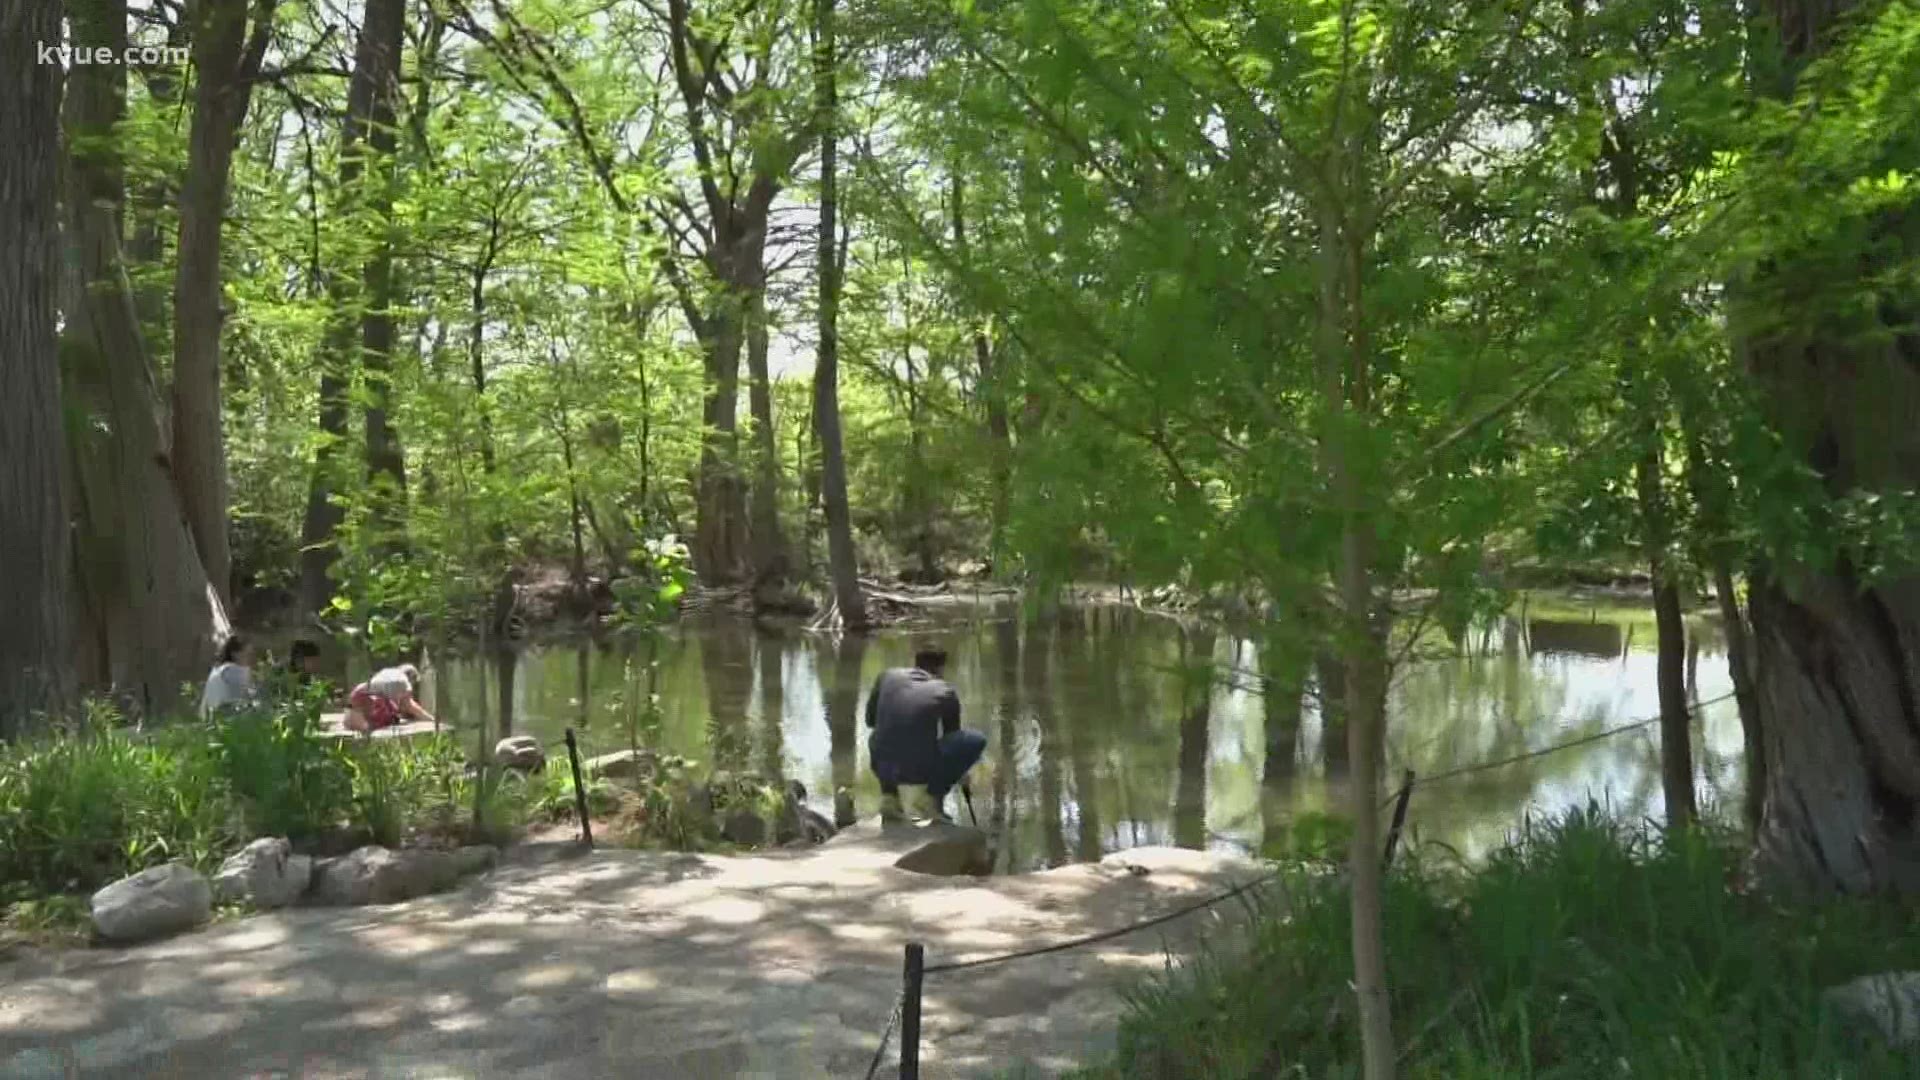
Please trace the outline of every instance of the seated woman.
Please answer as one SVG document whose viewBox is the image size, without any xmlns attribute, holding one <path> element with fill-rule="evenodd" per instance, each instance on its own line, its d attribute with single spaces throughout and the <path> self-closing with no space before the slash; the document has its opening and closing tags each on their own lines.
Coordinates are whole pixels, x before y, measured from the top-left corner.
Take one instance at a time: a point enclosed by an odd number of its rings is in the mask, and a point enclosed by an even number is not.
<svg viewBox="0 0 1920 1080">
<path fill-rule="evenodd" d="M 351 731 L 370 732 L 413 719 L 437 724 L 435 717 L 419 703 L 416 696 L 420 678 L 419 669 L 410 663 L 381 670 L 351 691 L 345 725 Z"/>
<path fill-rule="evenodd" d="M 221 648 L 218 659 L 206 680 L 200 705 L 200 714 L 208 719 L 222 709 L 250 705 L 257 697 L 251 666 L 255 657 L 252 645 L 241 635 L 236 633 L 229 636 Z"/>
</svg>

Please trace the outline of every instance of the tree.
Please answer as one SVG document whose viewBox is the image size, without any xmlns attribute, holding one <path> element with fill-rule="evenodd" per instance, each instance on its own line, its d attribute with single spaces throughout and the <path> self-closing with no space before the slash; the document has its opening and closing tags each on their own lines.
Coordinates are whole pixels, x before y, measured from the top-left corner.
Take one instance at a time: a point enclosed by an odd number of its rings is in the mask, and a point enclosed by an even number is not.
<svg viewBox="0 0 1920 1080">
<path fill-rule="evenodd" d="M 63 376 L 68 406 L 83 415 L 70 429 L 78 539 L 76 573 L 83 605 L 78 641 L 84 682 L 115 688 L 133 712 L 151 714 L 170 707 L 183 683 L 203 675 L 215 643 L 229 629 L 224 606 L 208 578 L 182 513 L 158 421 L 157 392 L 123 259 L 121 238 L 126 179 L 115 127 L 125 113 L 125 67 L 113 65 L 76 65 L 66 104 L 68 170 L 72 181 L 67 206 L 67 277 Z M 123 50 L 127 42 L 124 0 L 75 0 L 70 9 L 76 47 Z"/>
<path fill-rule="evenodd" d="M 321 352 L 319 387 L 319 443 L 314 456 L 303 534 L 301 601 L 309 612 L 319 612 L 333 596 L 331 569 L 337 554 L 336 532 L 344 518 L 341 489 L 346 477 L 337 458 L 347 433 L 352 356 L 360 354 L 376 369 L 369 377 L 379 386 L 368 408 L 367 425 L 368 468 L 398 483 L 398 453 L 385 419 L 385 359 L 392 346 L 391 246 L 383 236 L 351 275 L 330 270 L 327 289 L 331 308 L 329 327 Z M 362 222 L 361 208 L 372 205 L 377 214 L 385 184 L 378 174 L 368 177 L 369 164 L 377 171 L 396 143 L 393 130 L 406 0 L 369 0 L 357 43 L 340 145 L 339 198 L 333 212 L 343 222 Z"/>
<path fill-rule="evenodd" d="M 221 383 L 221 329 L 224 318 L 222 284 L 222 239 L 232 158 L 269 37 L 277 0 L 204 0 L 189 7 L 191 47 L 196 78 L 188 160 L 179 198 L 180 224 L 174 283 L 174 358 L 171 396 L 173 471 L 181 505 L 210 580 L 224 598 L 231 596 L 231 559 L 227 528 L 229 507 Z"/>
<path fill-rule="evenodd" d="M 0 741 L 21 733 L 35 714 L 64 708 L 72 690 L 68 510 L 62 482 L 63 433 L 57 341 L 58 169 L 61 72 L 58 66 L 35 63 L 35 45 L 59 40 L 61 15 L 59 0 L 17 0 L 0 11 L 0 145 L 9 149 L 0 160 L 0 503 L 9 509 L 0 522 L 0 603 L 10 615 L 0 630 Z"/>
<path fill-rule="evenodd" d="M 814 374 L 813 424 L 820 443 L 822 497 L 827 517 L 830 572 L 841 621 L 854 632 L 866 629 L 867 615 L 860 587 L 852 534 L 838 392 L 838 320 L 843 257 L 837 234 L 837 141 L 839 136 L 834 15 L 834 0 L 815 0 L 815 85 L 820 137 L 820 212 L 817 243 L 818 305 L 818 349 Z"/>
<path fill-rule="evenodd" d="M 1920 118 L 1910 106 L 1920 67 L 1920 16 L 1908 5 L 1790 1 L 1774 5 L 1771 27 L 1755 35 L 1761 57 L 1777 52 L 1779 66 L 1760 88 L 1781 100 L 1759 113 L 1752 163 L 1738 178 L 1750 215 L 1734 263 L 1731 326 L 1776 438 L 1793 454 L 1807 483 L 1794 488 L 1771 476 L 1774 498 L 1794 492 L 1770 513 L 1776 537 L 1749 579 L 1756 692 L 1767 769 L 1761 848 L 1767 865 L 1784 881 L 1824 891 L 1920 890 L 1920 582 L 1911 551 L 1914 494 L 1920 484 L 1920 335 L 1914 324 L 1920 305 L 1911 274 L 1920 250 L 1911 188 L 1888 170 L 1910 165 L 1920 148 Z"/>
<path fill-rule="evenodd" d="M 701 347 L 707 374 L 705 417 L 707 437 L 699 466 L 696 565 L 703 579 L 717 583 L 736 580 L 749 560 L 757 584 L 784 579 L 787 559 L 778 521 L 778 474 L 770 393 L 767 389 L 766 257 L 773 204 L 815 135 L 810 114 L 785 123 L 779 112 L 792 88 L 780 79 L 785 40 L 794 29 L 782 3 L 737 11 L 695 10 L 690 0 L 669 0 L 666 12 L 667 47 L 687 141 L 695 166 L 699 202 L 674 193 L 656 211 L 672 234 L 691 249 L 712 283 L 704 290 L 669 253 L 669 265 L 684 314 Z M 750 364 L 750 402 L 756 425 L 751 554 L 748 550 L 746 492 L 740 478 L 736 413 L 740 358 L 744 347 Z"/>
</svg>

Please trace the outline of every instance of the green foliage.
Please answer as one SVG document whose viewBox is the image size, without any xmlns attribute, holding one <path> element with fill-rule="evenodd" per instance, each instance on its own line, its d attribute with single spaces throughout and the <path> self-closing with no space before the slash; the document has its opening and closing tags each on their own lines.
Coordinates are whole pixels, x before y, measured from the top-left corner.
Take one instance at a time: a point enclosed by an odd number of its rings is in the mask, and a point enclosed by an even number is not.
<svg viewBox="0 0 1920 1080">
<path fill-rule="evenodd" d="M 316 701 L 279 702 L 253 709 L 224 712 L 214 720 L 206 737 L 231 794 L 252 836 L 284 836 L 296 842 L 307 842 L 344 820 L 354 794 L 352 780 L 338 742 L 319 735 L 319 708 Z"/>
<path fill-rule="evenodd" d="M 32 743 L 9 747 L 0 756 L 0 878 L 10 891 L 23 890 L 28 894 L 90 889 L 150 865 L 182 858 L 204 867 L 232 841 L 232 825 L 227 812 L 221 763 L 200 741 L 183 733 L 146 741 L 116 727 L 91 724 L 78 729 L 53 732 Z"/>
<path fill-rule="evenodd" d="M 1385 921 L 1405 1076 L 1586 1078 L 1605 1075 L 1715 1077 L 1908 1076 L 1919 1060 L 1850 1044 L 1820 1008 L 1821 990 L 1858 975 L 1910 967 L 1920 959 L 1920 937 L 1902 911 L 1871 900 L 1843 900 L 1808 907 L 1785 905 L 1744 889 L 1741 851 L 1731 837 L 1694 833 L 1673 837 L 1610 821 L 1594 809 L 1526 829 L 1479 868 L 1463 869 L 1413 853 L 1413 862 L 1388 882 Z M 1299 872 L 1266 896 L 1245 949 L 1220 945 L 1133 996 L 1116 1057 L 1083 1076 L 1357 1076 L 1358 1056 L 1339 1018 L 1351 1010 L 1351 936 L 1346 895 L 1339 875 Z"/>
</svg>

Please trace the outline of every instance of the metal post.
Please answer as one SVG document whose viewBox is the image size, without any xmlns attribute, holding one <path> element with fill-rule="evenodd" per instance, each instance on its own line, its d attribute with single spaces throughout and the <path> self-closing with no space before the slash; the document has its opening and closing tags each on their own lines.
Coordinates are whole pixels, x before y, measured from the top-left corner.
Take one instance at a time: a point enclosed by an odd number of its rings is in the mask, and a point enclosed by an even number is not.
<svg viewBox="0 0 1920 1080">
<path fill-rule="evenodd" d="M 904 977 L 904 990 L 902 1008 L 900 1060 L 899 1077 L 903 1080 L 918 1080 L 919 1048 L 922 988 L 924 964 L 924 947 L 918 943 L 910 943 L 905 946 Z"/>
<path fill-rule="evenodd" d="M 587 794 L 583 778 L 575 733 L 572 727 L 565 729 L 565 738 L 575 790 L 577 811 L 582 833 L 582 845 L 588 848 L 594 847 L 589 819 Z"/>
<path fill-rule="evenodd" d="M 1406 817 L 1415 779 L 1415 771 L 1407 768 L 1403 775 L 1403 784 L 1398 794 L 1392 819 L 1386 842 L 1383 866 L 1390 866 L 1393 858 Z"/>
</svg>

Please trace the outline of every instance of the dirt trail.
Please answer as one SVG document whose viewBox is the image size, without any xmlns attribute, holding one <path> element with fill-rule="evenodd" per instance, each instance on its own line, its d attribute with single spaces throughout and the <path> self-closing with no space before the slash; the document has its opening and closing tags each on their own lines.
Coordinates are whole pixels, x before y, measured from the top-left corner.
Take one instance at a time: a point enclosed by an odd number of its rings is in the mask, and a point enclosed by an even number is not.
<svg viewBox="0 0 1920 1080">
<path fill-rule="evenodd" d="M 793 1077 L 863 1077 L 899 989 L 902 944 L 925 941 L 929 963 L 993 954 L 1126 925 L 1255 877 L 1252 864 L 1211 854 L 1164 848 L 1135 849 L 1097 863 L 1008 878 L 938 878 L 894 869 L 902 838 L 864 824 L 815 849 L 742 858 L 605 850 L 570 859 L 531 848 L 460 892 L 384 908 L 308 909 L 261 915 L 135 949 L 33 954 L 0 964 L 0 1077 L 134 1076 L 147 1077 Z M 926 1077 L 988 1076 L 1023 1064 L 1050 1076 L 1110 1044 L 1122 983 L 1161 968 L 1167 948 L 1186 949 L 1200 931 L 1238 917 L 1234 903 L 1082 949 L 928 979 L 921 1069 Z"/>
</svg>

